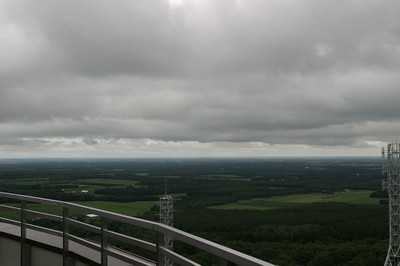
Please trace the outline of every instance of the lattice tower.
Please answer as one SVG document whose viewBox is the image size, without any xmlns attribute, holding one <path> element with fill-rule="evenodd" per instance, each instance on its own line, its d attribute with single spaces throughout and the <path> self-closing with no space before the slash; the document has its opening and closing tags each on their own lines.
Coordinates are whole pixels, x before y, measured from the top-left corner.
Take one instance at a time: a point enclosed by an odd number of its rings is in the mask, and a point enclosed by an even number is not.
<svg viewBox="0 0 400 266">
<path fill-rule="evenodd" d="M 382 184 L 383 190 L 387 189 L 388 193 L 389 207 L 389 246 L 387 256 L 385 262 L 385 266 L 400 266 L 400 144 L 396 142 L 388 144 L 386 150 L 382 147 L 382 155 L 387 157 L 387 165 L 383 166 L 383 171 L 387 173 L 387 178 L 383 180 Z"/>
<path fill-rule="evenodd" d="M 160 223 L 173 227 L 173 197 L 169 195 L 168 196 L 165 189 L 165 195 L 163 195 L 160 199 Z M 164 240 L 166 249 L 173 250 L 173 240 L 171 236 L 165 235 Z M 172 266 L 173 264 L 172 260 L 165 258 L 165 263 L 164 265 L 168 266 Z"/>
</svg>

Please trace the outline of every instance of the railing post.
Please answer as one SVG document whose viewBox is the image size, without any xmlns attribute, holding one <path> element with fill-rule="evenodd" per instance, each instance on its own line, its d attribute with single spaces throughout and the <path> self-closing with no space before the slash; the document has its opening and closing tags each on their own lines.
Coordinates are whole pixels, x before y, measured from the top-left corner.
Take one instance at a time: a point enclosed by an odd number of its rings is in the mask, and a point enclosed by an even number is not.
<svg viewBox="0 0 400 266">
<path fill-rule="evenodd" d="M 165 247 L 165 239 L 164 234 L 160 233 L 162 232 L 157 231 L 156 234 L 156 257 L 157 255 L 156 261 L 156 265 L 159 266 L 164 266 L 165 261 L 164 257 L 161 253 L 161 251 L 160 247 Z"/>
<path fill-rule="evenodd" d="M 63 207 L 63 266 L 68 266 L 69 264 L 69 239 L 68 235 L 69 233 L 68 220 L 69 214 L 69 210 L 67 207 Z"/>
<path fill-rule="evenodd" d="M 28 245 L 26 241 L 26 211 L 27 205 L 25 201 L 21 201 L 20 220 L 20 231 L 21 229 L 20 236 L 20 252 L 21 260 L 20 258 L 21 266 L 29 266 L 30 264 L 30 250 Z"/>
<path fill-rule="evenodd" d="M 103 266 L 107 266 L 108 262 L 108 256 L 107 251 L 108 247 L 107 238 L 107 230 L 108 222 L 106 218 L 102 217 L 101 218 L 101 265 Z"/>
</svg>

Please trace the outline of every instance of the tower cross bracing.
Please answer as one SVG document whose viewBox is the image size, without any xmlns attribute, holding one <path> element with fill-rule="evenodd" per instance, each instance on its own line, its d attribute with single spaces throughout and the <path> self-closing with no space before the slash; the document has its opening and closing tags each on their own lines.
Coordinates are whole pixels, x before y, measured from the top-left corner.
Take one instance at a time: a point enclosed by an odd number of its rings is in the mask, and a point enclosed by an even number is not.
<svg viewBox="0 0 400 266">
<path fill-rule="evenodd" d="M 387 147 L 382 149 L 382 155 L 386 155 L 387 159 L 387 165 L 383 169 L 387 174 L 387 178 L 383 180 L 382 185 L 383 189 L 387 189 L 388 193 L 389 209 L 389 246 L 387 256 L 385 262 L 385 266 L 400 266 L 400 144 L 396 142 L 388 144 Z"/>
<path fill-rule="evenodd" d="M 165 195 L 161 196 L 160 199 L 160 223 L 173 227 L 173 197 L 165 192 Z M 173 239 L 170 235 L 165 235 L 164 240 L 164 244 L 167 249 L 172 250 L 173 250 Z M 173 263 L 170 259 L 166 258 L 165 259 L 164 265 L 167 266 L 171 266 L 174 264 Z"/>
</svg>

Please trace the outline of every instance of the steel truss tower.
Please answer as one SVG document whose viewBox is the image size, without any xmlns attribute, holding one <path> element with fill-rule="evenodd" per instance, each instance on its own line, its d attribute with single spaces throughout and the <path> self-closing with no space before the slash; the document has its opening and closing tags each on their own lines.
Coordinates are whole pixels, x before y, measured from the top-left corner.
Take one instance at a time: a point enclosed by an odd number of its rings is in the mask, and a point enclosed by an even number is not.
<svg viewBox="0 0 400 266">
<path fill-rule="evenodd" d="M 166 194 L 161 197 L 160 198 L 160 223 L 173 227 L 173 197 L 169 195 L 168 196 L 165 188 L 165 193 Z M 173 250 L 173 240 L 171 236 L 165 235 L 164 240 L 165 247 L 170 250 Z M 167 266 L 171 266 L 173 265 L 173 261 L 165 257 L 164 265 Z"/>
<path fill-rule="evenodd" d="M 382 147 L 382 155 L 387 157 L 387 165 L 384 166 L 383 171 L 387 173 L 387 179 L 384 179 L 382 183 L 383 190 L 388 189 L 389 209 L 389 246 L 387 256 L 385 262 L 385 266 L 400 266 L 400 144 L 396 142 L 388 144 L 386 150 Z"/>
</svg>

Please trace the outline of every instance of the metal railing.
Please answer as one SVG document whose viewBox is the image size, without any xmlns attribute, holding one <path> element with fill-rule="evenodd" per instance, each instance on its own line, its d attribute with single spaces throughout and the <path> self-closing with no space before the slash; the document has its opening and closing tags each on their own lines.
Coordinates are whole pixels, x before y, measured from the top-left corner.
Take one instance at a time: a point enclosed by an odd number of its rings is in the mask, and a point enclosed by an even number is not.
<svg viewBox="0 0 400 266">
<path fill-rule="evenodd" d="M 165 258 L 168 258 L 174 262 L 174 265 L 201 265 L 183 256 L 166 248 L 164 244 L 164 235 L 169 236 L 176 240 L 216 256 L 219 265 L 226 265 L 230 262 L 237 265 L 252 266 L 272 266 L 274 265 L 229 248 L 169 226 L 154 222 L 138 218 L 80 205 L 73 203 L 36 197 L 3 192 L 0 192 L 0 198 L 3 198 L 19 202 L 20 207 L 12 206 L 5 204 L 0 205 L 0 208 L 13 211 L 20 214 L 20 221 L 0 217 L 1 222 L 20 226 L 21 258 L 21 265 L 27 265 L 26 250 L 26 232 L 27 228 L 62 237 L 63 265 L 67 266 L 70 254 L 69 243 L 73 241 L 82 245 L 100 252 L 100 262 L 102 266 L 107 266 L 108 258 L 110 256 L 126 262 L 133 265 L 164 265 Z M 147 229 L 154 233 L 155 237 L 153 242 L 148 241 L 137 238 L 108 229 L 108 222 L 114 221 L 144 229 Z M 148 251 L 152 254 L 151 258 L 144 258 L 118 249 L 108 244 L 111 239 L 125 243 Z M 48 228 L 27 223 L 27 215 L 43 218 L 61 223 L 62 227 L 62 232 Z M 62 209 L 62 215 L 57 215 L 45 212 L 36 211 L 28 208 L 28 203 L 36 203 L 57 206 Z M 71 226 L 85 230 L 100 235 L 98 242 L 70 234 L 69 230 Z M 98 216 L 99 222 L 97 226 L 84 221 L 80 221 L 70 215 L 72 211 L 93 214 Z"/>
</svg>

